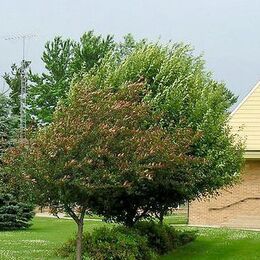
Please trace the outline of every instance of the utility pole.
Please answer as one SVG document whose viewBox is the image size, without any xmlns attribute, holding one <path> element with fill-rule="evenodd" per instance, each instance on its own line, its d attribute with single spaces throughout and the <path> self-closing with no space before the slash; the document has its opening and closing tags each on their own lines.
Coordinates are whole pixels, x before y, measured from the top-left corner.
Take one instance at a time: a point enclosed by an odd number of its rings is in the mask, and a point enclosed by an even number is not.
<svg viewBox="0 0 260 260">
<path fill-rule="evenodd" d="M 25 138 L 26 138 L 26 110 L 27 100 L 26 102 L 27 94 L 27 75 L 26 70 L 25 51 L 26 39 L 30 39 L 31 38 L 36 37 L 36 35 L 19 35 L 21 36 L 8 37 L 4 39 L 7 40 L 22 40 L 22 52 L 21 71 L 21 79 L 20 98 L 20 138 L 21 140 Z"/>
<path fill-rule="evenodd" d="M 20 103 L 20 138 L 22 139 L 26 137 L 26 104 L 27 104 L 26 100 L 27 94 L 26 69 L 25 62 L 24 57 L 21 63 L 21 84 Z M 23 41 L 23 45 L 24 43 L 26 41 Z"/>
</svg>

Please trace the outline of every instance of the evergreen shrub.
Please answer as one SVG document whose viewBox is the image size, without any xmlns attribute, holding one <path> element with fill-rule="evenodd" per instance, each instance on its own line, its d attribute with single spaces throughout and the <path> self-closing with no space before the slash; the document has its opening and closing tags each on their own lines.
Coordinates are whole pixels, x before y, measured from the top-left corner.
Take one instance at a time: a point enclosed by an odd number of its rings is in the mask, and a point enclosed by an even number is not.
<svg viewBox="0 0 260 260">
<path fill-rule="evenodd" d="M 33 206 L 25 203 L 19 202 L 14 198 L 14 196 L 8 193 L 0 193 L 0 230 L 11 230 L 28 228 L 31 224 L 30 222 L 32 219 L 34 215 L 33 208 Z"/>
</svg>

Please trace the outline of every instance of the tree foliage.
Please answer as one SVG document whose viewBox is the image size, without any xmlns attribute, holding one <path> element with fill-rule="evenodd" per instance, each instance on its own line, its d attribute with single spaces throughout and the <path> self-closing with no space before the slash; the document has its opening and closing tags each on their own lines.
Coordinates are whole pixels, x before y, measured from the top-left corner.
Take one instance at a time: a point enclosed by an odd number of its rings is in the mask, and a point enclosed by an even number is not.
<svg viewBox="0 0 260 260">
<path fill-rule="evenodd" d="M 30 82 L 28 103 L 30 108 L 29 112 L 34 119 L 40 124 L 50 123 L 52 120 L 52 115 L 57 105 L 59 100 L 64 100 L 67 96 L 72 82 L 74 78 L 80 78 L 82 74 L 89 71 L 93 66 L 97 66 L 105 55 L 108 52 L 114 48 L 114 42 L 112 36 L 108 35 L 105 39 L 98 35 L 94 35 L 93 31 L 89 31 L 82 36 L 79 42 L 76 42 L 69 39 L 64 40 L 60 37 L 55 37 L 54 40 L 46 43 L 42 58 L 46 70 L 47 71 L 41 74 L 31 73 L 29 77 Z"/>
<path fill-rule="evenodd" d="M 32 213 L 33 208 L 31 205 L 20 202 L 15 196 L 7 192 L 14 192 L 9 187 L 7 179 L 8 179 L 7 174 L 4 169 L 3 164 L 3 158 L 7 149 L 14 146 L 17 133 L 17 126 L 18 118 L 11 113 L 12 109 L 9 98 L 1 94 L 0 97 L 0 230 L 5 230 L 20 229 L 29 227 L 29 222 L 32 218 L 34 214 Z"/>
<path fill-rule="evenodd" d="M 90 71 L 82 80 L 82 85 L 93 85 L 100 88 L 104 88 L 111 86 L 116 92 L 122 85 L 140 81 L 144 82 L 148 91 L 145 100 L 150 103 L 155 111 L 162 112 L 161 124 L 169 130 L 177 128 L 189 128 L 202 133 L 202 138 L 198 139 L 193 146 L 193 155 L 203 158 L 207 161 L 207 166 L 204 173 L 197 181 L 197 191 L 193 194 L 195 198 L 214 194 L 220 187 L 231 185 L 238 176 L 243 164 L 243 145 L 237 136 L 231 134 L 228 124 L 230 107 L 236 102 L 236 98 L 227 88 L 224 83 L 220 83 L 214 80 L 211 73 L 206 71 L 203 58 L 194 56 L 190 46 L 181 44 L 169 44 L 166 46 L 145 42 L 143 42 L 137 46 L 126 56 L 121 60 L 116 59 L 114 53 L 102 60 L 100 66 Z M 78 87 L 76 87 L 74 92 L 78 92 Z"/>
<path fill-rule="evenodd" d="M 77 77 L 65 103 L 61 103 L 53 117 L 41 117 L 53 122 L 48 126 L 42 129 L 26 143 L 17 148 L 11 149 L 5 161 L 13 175 L 30 183 L 36 190 L 35 194 L 39 201 L 57 210 L 66 210 L 78 225 L 78 256 L 80 257 L 84 214 L 88 210 L 93 210 L 109 219 L 131 226 L 139 219 L 157 214 L 163 215 L 169 207 L 173 207 L 188 200 L 214 195 L 222 187 L 232 185 L 238 177 L 243 164 L 243 145 L 236 136 L 232 135 L 228 126 L 229 109 L 236 99 L 223 83 L 216 82 L 205 69 L 203 58 L 194 56 L 190 47 L 185 45 L 171 45 L 163 46 L 142 41 L 135 43 L 130 37 L 122 44 L 105 51 L 104 55 L 91 65 L 87 62 L 79 68 L 80 63 L 75 63 Z M 51 110 L 55 109 L 57 98 Z M 82 48 L 78 53 L 84 53 Z M 48 81 L 47 86 L 53 86 Z"/>
<path fill-rule="evenodd" d="M 54 110 L 59 100 L 65 98 L 70 86 L 71 78 L 70 65 L 72 61 L 74 44 L 72 40 L 64 40 L 60 37 L 56 37 L 53 41 L 46 43 L 42 58 L 46 70 L 43 74 L 30 73 L 29 78 L 28 103 L 30 116 L 34 118 L 38 123 L 43 124 L 51 121 Z"/>
<path fill-rule="evenodd" d="M 4 164 L 4 160 L 5 152 L 12 147 L 16 145 L 17 140 L 18 128 L 18 117 L 12 113 L 13 104 L 7 96 L 0 94 L 0 230 L 16 229 L 25 228 L 29 226 L 29 222 L 33 216 L 33 207 L 31 203 L 26 203 L 31 196 L 27 193 L 23 200 L 19 195 L 19 186 L 23 186 L 22 184 L 16 181 L 14 186 L 10 183 L 11 176 L 5 171 Z"/>
<path fill-rule="evenodd" d="M 15 116 L 11 114 L 11 109 L 10 100 L 5 95 L 1 94 L 0 95 L 0 168 L 1 166 L 1 157 L 6 149 L 12 145 L 15 137 L 17 133 L 17 128 L 16 128 L 18 120 L 19 119 Z"/>
<path fill-rule="evenodd" d="M 41 59 L 46 70 L 42 73 L 35 73 L 30 67 L 30 62 L 26 61 L 26 69 L 30 69 L 27 75 L 28 91 L 27 110 L 28 120 L 39 125 L 49 124 L 52 120 L 52 115 L 57 105 L 60 100 L 66 100 L 73 81 L 78 81 L 91 69 L 99 66 L 103 58 L 110 53 L 116 53 L 116 58 L 120 60 L 129 54 L 133 49 L 145 41 L 136 42 L 133 37 L 129 34 L 125 36 L 122 42 L 116 43 L 111 35 L 104 37 L 100 35 L 95 35 L 92 30 L 83 34 L 78 42 L 60 37 L 56 37 L 51 41 L 47 42 Z M 10 73 L 5 73 L 4 78 L 11 89 L 10 97 L 12 102 L 13 110 L 14 114 L 19 114 L 20 102 L 21 69 L 17 64 L 12 64 Z"/>
<path fill-rule="evenodd" d="M 146 94 L 143 84 L 134 84 L 129 86 L 122 86 L 116 93 L 111 89 L 99 90 L 92 87 L 82 88 L 75 96 L 71 96 L 69 106 L 61 106 L 56 112 L 52 123 L 43 129 L 27 144 L 11 149 L 5 161 L 13 175 L 28 181 L 35 187 L 39 202 L 49 206 L 55 210 L 65 210 L 78 224 L 80 240 L 83 226 L 84 214 L 88 209 L 96 211 L 131 226 L 139 219 L 147 216 L 154 211 L 154 192 L 160 194 L 162 187 L 166 193 L 175 197 L 169 197 L 165 203 L 173 204 L 186 198 L 188 190 L 192 189 L 193 179 L 197 178 L 199 173 L 199 166 L 205 162 L 190 155 L 192 142 L 199 136 L 188 129 L 181 129 L 170 132 L 162 128 L 159 123 L 161 115 L 153 112 L 149 104 L 141 100 Z M 124 200 L 116 214 L 102 206 L 99 202 L 105 200 L 104 191 L 109 191 L 108 195 L 112 194 L 111 200 L 119 197 Z M 125 201 L 123 196 L 128 196 Z M 122 207 L 124 212 L 120 213 Z M 169 182 L 168 186 L 164 185 Z"/>
<path fill-rule="evenodd" d="M 108 35 L 104 38 L 100 35 L 95 35 L 93 31 L 90 31 L 83 34 L 78 43 L 76 43 L 73 52 L 73 57 L 70 70 L 72 75 L 77 75 L 78 77 L 87 72 L 92 68 L 99 65 L 105 55 L 114 49 L 116 45 L 112 36 Z"/>
</svg>

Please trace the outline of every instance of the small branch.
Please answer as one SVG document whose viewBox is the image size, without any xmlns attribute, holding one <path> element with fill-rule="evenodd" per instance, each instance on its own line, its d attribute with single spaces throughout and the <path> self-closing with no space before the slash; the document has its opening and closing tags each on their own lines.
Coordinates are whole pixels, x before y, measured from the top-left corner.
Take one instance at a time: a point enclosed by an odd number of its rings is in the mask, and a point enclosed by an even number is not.
<svg viewBox="0 0 260 260">
<path fill-rule="evenodd" d="M 75 213 L 68 205 L 64 204 L 64 207 L 66 211 L 74 220 L 77 224 L 80 224 L 80 219 Z"/>
<path fill-rule="evenodd" d="M 144 210 L 146 211 L 143 211 L 140 215 L 135 217 L 135 222 L 139 221 L 149 210 Z"/>
</svg>

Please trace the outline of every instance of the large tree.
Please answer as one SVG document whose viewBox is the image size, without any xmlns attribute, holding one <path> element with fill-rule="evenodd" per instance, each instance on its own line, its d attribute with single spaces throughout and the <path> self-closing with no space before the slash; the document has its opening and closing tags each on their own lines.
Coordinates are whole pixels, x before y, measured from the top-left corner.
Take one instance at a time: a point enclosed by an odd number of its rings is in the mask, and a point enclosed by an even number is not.
<svg viewBox="0 0 260 260">
<path fill-rule="evenodd" d="M 1 93 L 0 96 L 0 194 L 4 191 L 6 190 L 5 175 L 3 171 L 3 163 L 2 158 L 6 150 L 14 144 L 14 139 L 16 135 L 17 130 L 16 125 L 17 127 L 17 118 L 11 114 L 11 110 L 10 101 L 7 96 Z"/>
<path fill-rule="evenodd" d="M 236 102 L 236 98 L 226 86 L 224 83 L 214 80 L 212 74 L 206 70 L 202 56 L 195 57 L 190 46 L 181 44 L 173 44 L 163 45 L 144 42 L 135 48 L 126 56 L 120 61 L 116 58 L 114 53 L 102 60 L 100 66 L 93 70 L 83 78 L 82 83 L 87 86 L 92 85 L 101 88 L 112 86 L 115 91 L 125 84 L 133 82 L 142 81 L 146 86 L 148 93 L 143 100 L 151 104 L 154 110 L 162 112 L 161 124 L 166 128 L 174 131 L 175 128 L 189 128 L 202 133 L 203 137 L 199 139 L 195 142 L 192 154 L 199 157 L 204 158 L 207 162 L 205 173 L 198 178 L 196 188 L 191 195 L 190 199 L 216 194 L 217 191 L 224 186 L 232 185 L 239 176 L 243 163 L 243 146 L 238 137 L 231 133 L 228 124 L 230 107 Z"/>
<path fill-rule="evenodd" d="M 61 106 L 56 112 L 52 123 L 43 129 L 27 143 L 10 150 L 5 162 L 13 176 L 28 182 L 35 188 L 39 203 L 49 206 L 54 210 L 64 210 L 74 219 L 78 226 L 77 247 L 77 259 L 81 259 L 81 244 L 85 212 L 89 210 L 101 210 L 100 201 L 104 201 L 104 192 L 109 191 L 114 197 L 118 194 L 128 196 L 135 196 L 131 200 L 132 205 L 123 207 L 125 215 L 116 219 L 130 226 L 139 219 L 148 215 L 153 209 L 153 192 L 159 192 L 162 188 L 168 191 L 170 196 L 174 193 L 174 197 L 169 197 L 168 201 L 172 203 L 183 200 L 199 172 L 199 165 L 203 165 L 204 161 L 189 155 L 194 138 L 198 138 L 196 134 L 188 129 L 180 131 L 170 132 L 159 125 L 161 115 L 153 112 L 149 104 L 142 101 L 146 91 L 143 84 L 134 84 L 129 86 L 123 86 L 115 93 L 112 89 L 98 90 L 90 86 L 81 90 L 70 97 L 70 106 Z M 165 180 L 171 182 L 166 187 Z"/>
<path fill-rule="evenodd" d="M 232 185 L 239 175 L 243 162 L 243 148 L 236 136 L 232 135 L 228 126 L 229 109 L 236 99 L 223 83 L 219 83 L 213 79 L 211 74 L 206 71 L 201 57 L 194 57 L 189 46 L 179 45 L 164 46 L 148 43 L 144 41 L 124 51 L 118 48 L 104 56 L 97 66 L 92 67 L 74 86 L 65 104 L 58 109 L 50 126 L 43 129 L 23 148 L 22 156 L 14 156 L 20 152 L 14 149 L 8 162 L 20 166 L 11 168 L 11 170 L 20 173 L 37 187 L 39 198 L 53 207 L 61 206 L 77 221 L 79 233 L 78 241 L 80 241 L 85 211 L 89 207 L 110 218 L 131 225 L 137 220 L 159 211 L 165 212 L 167 208 L 182 202 L 208 195 L 214 195 L 222 187 Z M 140 83 L 143 87 L 141 92 L 132 92 Z M 80 242 L 78 242 L 78 254 L 80 251 Z M 80 215 L 75 214 L 79 211 Z"/>
</svg>

